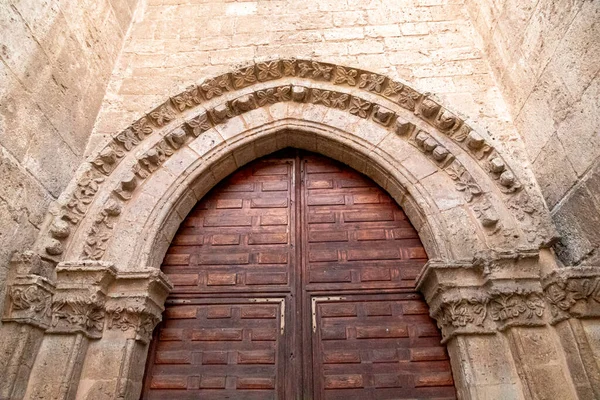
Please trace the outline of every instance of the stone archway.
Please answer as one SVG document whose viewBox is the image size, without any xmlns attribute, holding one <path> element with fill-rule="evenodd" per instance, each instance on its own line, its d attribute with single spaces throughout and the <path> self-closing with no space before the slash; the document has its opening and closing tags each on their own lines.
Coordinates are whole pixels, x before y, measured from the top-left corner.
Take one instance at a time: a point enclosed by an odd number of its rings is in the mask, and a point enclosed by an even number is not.
<svg viewBox="0 0 600 400">
<path fill-rule="evenodd" d="M 416 92 L 408 86 L 371 72 L 307 60 L 283 59 L 254 64 L 206 81 L 173 97 L 107 141 L 81 169 L 48 218 L 33 253 L 16 256 L 3 329 L 28 337 L 29 346 L 17 347 L 7 341 L 7 378 L 0 388 L 2 396 L 69 398 L 136 398 L 149 335 L 157 321 L 170 286 L 157 268 L 178 226 L 196 202 L 220 180 L 245 163 L 288 146 L 317 152 L 342 162 L 372 178 L 400 204 L 416 228 L 431 259 L 417 281 L 447 341 L 459 395 L 464 398 L 548 396 L 564 398 L 575 397 L 575 388 L 567 370 L 579 367 L 593 376 L 598 367 L 577 357 L 565 358 L 556 330 L 550 326 L 573 315 L 592 316 L 599 314 L 590 291 L 580 292 L 565 284 L 585 279 L 577 272 L 558 271 L 552 253 L 546 249 L 556 235 L 538 190 L 527 171 L 515 165 L 502 148 L 483 133 L 474 131 L 465 121 L 439 104 L 433 97 Z M 575 383 L 579 395 L 599 389 L 591 377 Z M 597 283 L 597 272 L 585 271 L 587 279 Z M 576 339 L 559 338 L 569 345 L 586 335 L 578 332 Z M 60 360 L 64 368 L 57 368 L 53 360 Z"/>
</svg>

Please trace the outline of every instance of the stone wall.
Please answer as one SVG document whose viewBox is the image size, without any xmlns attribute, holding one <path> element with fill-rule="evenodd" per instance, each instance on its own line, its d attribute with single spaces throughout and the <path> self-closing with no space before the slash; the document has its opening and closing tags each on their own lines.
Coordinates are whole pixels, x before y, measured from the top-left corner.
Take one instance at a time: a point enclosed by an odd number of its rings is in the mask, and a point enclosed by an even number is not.
<svg viewBox="0 0 600 400">
<path fill-rule="evenodd" d="M 444 104 L 470 118 L 505 142 L 518 142 L 518 135 L 510 123 L 510 118 L 477 42 L 478 36 L 473 28 L 462 0 L 282 0 L 236 1 L 148 0 L 125 45 L 123 56 L 112 80 L 95 128 L 94 140 L 88 149 L 107 135 L 116 133 L 172 95 L 179 93 L 189 85 L 230 70 L 237 64 L 265 58 L 290 57 L 320 60 L 369 70 L 401 79 L 419 90 L 435 93 Z"/>
<path fill-rule="evenodd" d="M 0 306 L 4 299 L 3 283 L 9 258 L 14 250 L 26 250 L 35 239 L 49 205 L 62 191 L 71 179 L 82 158 L 111 74 L 122 47 L 123 40 L 129 27 L 137 0 L 56 1 L 52 0 L 9 0 L 0 2 L 0 251 Z"/>
<path fill-rule="evenodd" d="M 466 5 L 485 44 L 485 49 L 516 126 L 524 140 L 534 171 L 562 238 L 556 249 L 565 264 L 599 263 L 600 230 L 600 117 L 598 113 L 600 106 L 600 2 L 585 0 L 544 0 L 534 1 L 512 0 L 466 0 Z"/>
</svg>

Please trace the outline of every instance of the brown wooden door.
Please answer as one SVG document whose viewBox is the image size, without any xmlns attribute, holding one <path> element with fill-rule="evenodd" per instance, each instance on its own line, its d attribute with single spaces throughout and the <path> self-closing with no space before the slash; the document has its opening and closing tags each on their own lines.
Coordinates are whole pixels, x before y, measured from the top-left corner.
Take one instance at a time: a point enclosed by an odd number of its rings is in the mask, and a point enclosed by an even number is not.
<svg viewBox="0 0 600 400">
<path fill-rule="evenodd" d="M 407 399 L 421 398 L 454 399 L 455 393 L 448 358 L 433 320 L 429 319 L 427 306 L 414 287 L 414 280 L 427 258 L 416 232 L 398 205 L 372 181 L 343 165 L 323 157 L 290 149 L 272 155 L 242 168 L 211 191 L 194 209 L 182 224 L 165 258 L 162 268 L 174 284 L 163 318 L 151 344 L 142 397 L 146 399 Z"/>
</svg>

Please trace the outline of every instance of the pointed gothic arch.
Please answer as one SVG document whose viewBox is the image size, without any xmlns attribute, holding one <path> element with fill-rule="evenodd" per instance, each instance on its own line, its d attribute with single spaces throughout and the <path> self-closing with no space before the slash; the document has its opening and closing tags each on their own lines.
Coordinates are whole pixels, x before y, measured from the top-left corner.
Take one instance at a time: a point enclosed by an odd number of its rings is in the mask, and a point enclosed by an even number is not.
<svg viewBox="0 0 600 400">
<path fill-rule="evenodd" d="M 14 259 L 19 271 L 9 291 L 7 321 L 20 322 L 39 332 L 37 358 L 27 386 L 3 388 L 5 394 L 20 390 L 31 395 L 46 383 L 59 396 L 96 395 L 105 388 L 119 398 L 137 397 L 149 336 L 158 319 L 170 286 L 157 268 L 178 226 L 197 201 L 219 181 L 238 168 L 259 157 L 289 146 L 313 151 L 342 162 L 370 177 L 390 194 L 406 212 L 418 232 L 431 259 L 417 281 L 448 344 L 459 395 L 472 399 L 486 385 L 510 396 L 540 388 L 536 377 L 551 373 L 557 382 L 551 389 L 573 394 L 572 383 L 555 357 L 538 371 L 522 371 L 518 365 L 529 363 L 526 350 L 507 339 L 507 335 L 528 335 L 533 329 L 557 355 L 559 343 L 548 325 L 569 317 L 570 307 L 559 314 L 548 311 L 556 306 L 546 292 L 559 279 L 552 254 L 547 249 L 556 236 L 546 208 L 533 179 L 496 143 L 430 96 L 384 76 L 362 70 L 309 60 L 279 59 L 250 65 L 208 80 L 174 96 L 108 140 L 78 170 L 75 178 L 49 214 L 33 252 Z M 43 307 L 19 308 L 26 289 L 36 291 Z M 499 364 L 477 366 L 480 348 L 493 353 Z M 43 360 L 64 359 L 67 370 L 52 369 Z M 57 267 L 45 278 L 32 271 L 44 264 Z M 17 377 L 22 369 L 14 365 L 10 373 Z M 98 367 L 99 363 L 113 366 L 117 372 Z M 62 384 L 48 383 L 49 376 Z"/>
</svg>

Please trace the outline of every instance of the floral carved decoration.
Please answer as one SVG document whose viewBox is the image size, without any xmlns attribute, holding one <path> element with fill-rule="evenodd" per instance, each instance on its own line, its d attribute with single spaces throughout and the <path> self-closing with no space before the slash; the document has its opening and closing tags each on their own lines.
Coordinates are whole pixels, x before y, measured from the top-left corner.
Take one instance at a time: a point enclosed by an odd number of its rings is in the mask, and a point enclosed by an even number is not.
<svg viewBox="0 0 600 400">
<path fill-rule="evenodd" d="M 180 115 L 202 106 L 205 102 L 233 91 L 268 81 L 275 81 L 292 77 L 347 86 L 374 96 L 379 96 L 414 114 L 459 145 L 478 162 L 505 193 L 517 193 L 522 188 L 517 178 L 490 143 L 472 131 L 465 122 L 430 98 L 401 83 L 372 72 L 309 60 L 283 59 L 257 63 L 205 81 L 174 96 L 120 133 L 90 162 L 92 169 L 82 176 L 62 212 L 56 219 L 65 221 L 74 226 L 78 225 L 87 212 L 105 178 L 113 172 L 127 153 L 133 151 L 158 128 L 162 128 L 181 120 Z M 132 191 L 178 149 L 190 140 L 229 118 L 247 111 L 285 101 L 306 101 L 345 111 L 361 118 L 371 118 L 378 124 L 395 127 L 396 113 L 379 104 L 352 94 L 329 90 L 291 85 L 268 87 L 263 86 L 258 90 L 210 109 L 183 124 L 183 135 L 176 133 L 165 137 L 162 141 L 140 158 L 131 176 L 119 183 L 119 187 L 113 189 L 116 201 L 130 200 Z M 456 189 L 463 192 L 468 202 L 481 194 L 482 188 L 460 164 L 449 162 L 448 149 L 438 144 L 437 149 L 430 152 L 431 159 L 448 173 L 455 182 Z M 90 239 L 86 253 L 93 259 L 101 258 L 101 249 L 107 241 L 104 229 L 97 228 Z M 50 235 L 46 249 L 48 255 L 58 257 L 65 251 L 63 243 L 70 236 L 69 230 L 63 228 L 60 236 Z M 409 123 L 397 129 L 403 134 L 412 131 Z"/>
</svg>

